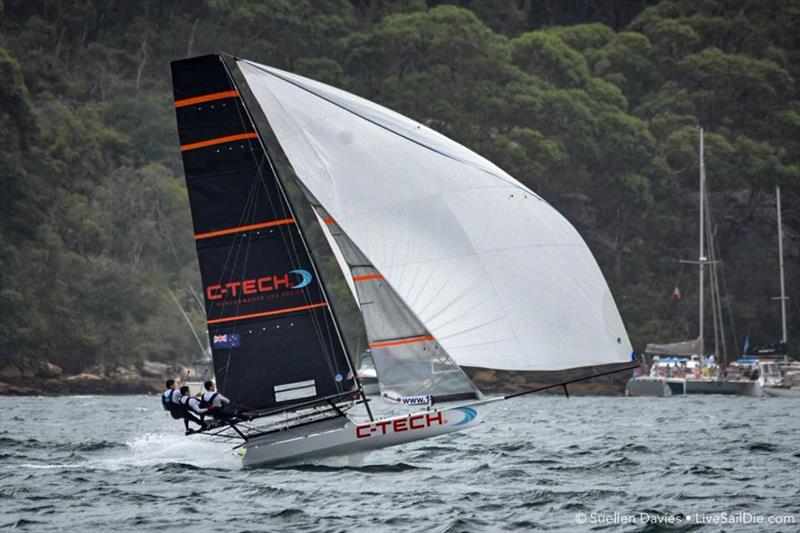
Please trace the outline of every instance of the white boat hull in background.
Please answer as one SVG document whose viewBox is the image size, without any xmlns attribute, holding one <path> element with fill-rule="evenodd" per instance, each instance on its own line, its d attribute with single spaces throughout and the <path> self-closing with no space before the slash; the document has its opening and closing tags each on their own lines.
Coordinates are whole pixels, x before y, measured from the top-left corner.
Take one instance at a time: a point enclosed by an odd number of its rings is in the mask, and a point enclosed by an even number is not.
<svg viewBox="0 0 800 533">
<path fill-rule="evenodd" d="M 766 396 L 775 397 L 800 398 L 800 388 L 775 387 L 773 386 L 763 386 L 762 391 Z"/>
<path fill-rule="evenodd" d="M 762 388 L 757 381 L 741 380 L 730 381 L 726 380 L 700 379 L 686 379 L 686 394 L 716 394 L 727 395 L 748 396 L 757 397 L 762 395 Z"/>
<path fill-rule="evenodd" d="M 481 408 L 473 404 L 439 410 L 416 412 L 401 416 L 360 423 L 346 416 L 303 426 L 297 426 L 286 431 L 276 432 L 249 439 L 239 451 L 245 467 L 294 463 L 311 459 L 356 454 L 438 436 L 474 427 L 483 421 Z"/>
<path fill-rule="evenodd" d="M 629 379 L 625 391 L 625 396 L 643 396 L 658 397 L 681 396 L 686 395 L 686 380 L 682 378 L 674 378 L 641 376 Z"/>
</svg>

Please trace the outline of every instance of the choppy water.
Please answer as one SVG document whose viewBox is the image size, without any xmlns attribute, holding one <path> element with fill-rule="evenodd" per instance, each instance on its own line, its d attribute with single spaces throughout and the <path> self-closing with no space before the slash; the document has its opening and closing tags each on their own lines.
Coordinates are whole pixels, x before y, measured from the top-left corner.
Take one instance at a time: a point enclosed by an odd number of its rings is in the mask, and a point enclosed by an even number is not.
<svg viewBox="0 0 800 533">
<path fill-rule="evenodd" d="M 372 453 L 358 469 L 336 460 L 299 467 L 243 470 L 227 446 L 181 436 L 180 425 L 162 411 L 157 397 L 0 398 L 0 530 L 61 531 L 112 530 L 160 531 L 199 527 L 205 531 L 462 531 L 622 529 L 632 531 L 688 530 L 800 531 L 800 403 L 797 399 L 704 397 L 672 398 L 587 398 L 529 397 L 490 406 L 489 421 L 473 430 Z M 679 520 L 671 529 L 652 520 Z M 753 524 L 760 517 L 784 524 Z M 713 524 L 698 528 L 698 519 Z"/>
</svg>

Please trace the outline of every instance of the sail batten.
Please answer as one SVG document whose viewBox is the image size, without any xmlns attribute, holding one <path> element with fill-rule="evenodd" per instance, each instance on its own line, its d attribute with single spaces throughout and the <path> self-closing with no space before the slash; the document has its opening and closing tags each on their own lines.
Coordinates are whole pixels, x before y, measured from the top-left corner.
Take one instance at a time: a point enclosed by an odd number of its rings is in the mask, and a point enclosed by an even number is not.
<svg viewBox="0 0 800 533">
<path fill-rule="evenodd" d="M 249 319 L 295 312 L 318 308 L 327 306 L 328 302 L 319 302 L 305 305 L 267 311 L 242 315 L 237 315 L 223 318 L 206 320 L 208 324 L 216 324 L 228 322 L 235 322 Z"/>
<path fill-rule="evenodd" d="M 431 341 L 436 341 L 435 337 L 428 335 L 424 335 L 420 336 L 376 340 L 368 344 L 371 348 L 375 348 L 393 346 L 403 344 L 410 344 Z"/>
<path fill-rule="evenodd" d="M 174 104 L 176 108 L 199 104 L 229 98 L 235 98 L 240 96 L 239 92 L 235 90 L 230 90 L 226 91 L 222 91 L 179 100 L 175 100 Z"/>
<path fill-rule="evenodd" d="M 353 270 L 353 276 L 369 275 L 372 266 L 442 348 L 458 365 L 513 370 L 553 370 L 630 361 L 631 346 L 617 308 L 596 261 L 578 232 L 549 204 L 505 172 L 473 152 L 418 123 L 356 96 L 305 78 L 251 62 L 238 61 L 239 68 L 301 183 L 314 197 L 363 255 L 365 272 Z M 365 317 L 371 311 L 362 304 Z"/>
</svg>

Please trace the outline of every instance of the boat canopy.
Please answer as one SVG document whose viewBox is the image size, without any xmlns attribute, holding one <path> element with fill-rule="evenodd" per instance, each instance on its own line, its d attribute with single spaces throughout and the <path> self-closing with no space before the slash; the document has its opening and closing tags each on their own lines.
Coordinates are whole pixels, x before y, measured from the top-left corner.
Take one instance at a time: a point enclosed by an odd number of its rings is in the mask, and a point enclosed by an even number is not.
<svg viewBox="0 0 800 533">
<path fill-rule="evenodd" d="M 650 343 L 646 345 L 645 353 L 652 355 L 683 356 L 688 357 L 692 355 L 699 355 L 701 352 L 701 343 L 699 339 L 665 344 L 660 344 Z"/>
</svg>

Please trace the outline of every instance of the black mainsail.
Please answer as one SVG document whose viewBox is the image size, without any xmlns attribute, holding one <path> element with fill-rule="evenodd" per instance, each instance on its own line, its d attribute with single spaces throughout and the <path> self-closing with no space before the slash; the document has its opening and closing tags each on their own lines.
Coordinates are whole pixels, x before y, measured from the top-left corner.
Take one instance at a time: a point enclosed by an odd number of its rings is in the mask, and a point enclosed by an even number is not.
<svg viewBox="0 0 800 533">
<path fill-rule="evenodd" d="M 209 55 L 171 63 L 178 131 L 190 201 L 217 387 L 241 410 L 273 411 L 323 400 L 336 401 L 358 390 L 357 383 L 322 284 L 277 173 L 220 55 Z"/>
</svg>

